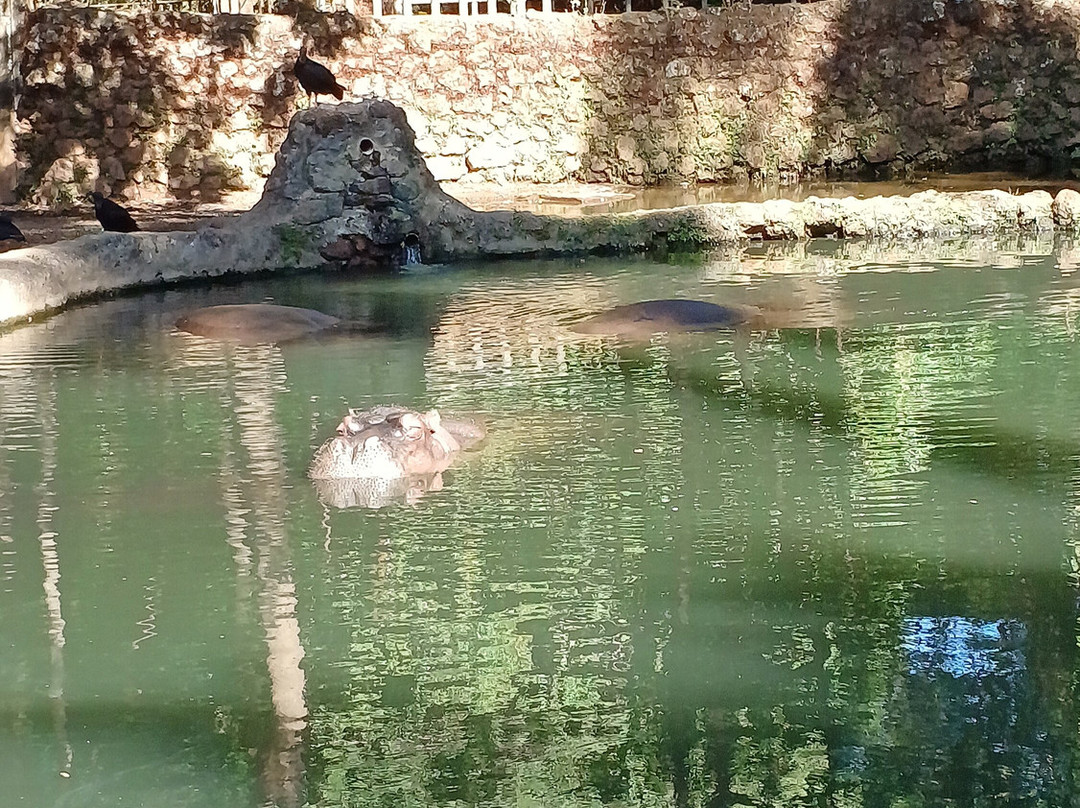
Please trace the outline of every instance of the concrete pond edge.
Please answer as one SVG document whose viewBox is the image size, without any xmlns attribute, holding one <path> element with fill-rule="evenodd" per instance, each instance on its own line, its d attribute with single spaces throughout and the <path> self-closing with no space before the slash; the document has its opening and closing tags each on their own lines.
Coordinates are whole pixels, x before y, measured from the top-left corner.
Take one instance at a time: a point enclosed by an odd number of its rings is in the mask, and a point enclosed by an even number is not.
<svg viewBox="0 0 1080 808">
<path fill-rule="evenodd" d="M 433 178 L 416 147 L 403 110 L 388 102 L 374 100 L 312 109 L 295 115 L 260 203 L 226 224 L 188 231 L 91 234 L 63 242 L 14 250 L 0 255 L 0 325 L 11 325 L 118 291 L 235 274 L 311 271 L 327 268 L 366 269 L 395 265 L 406 243 L 418 248 L 425 263 L 453 263 L 514 257 L 629 253 L 660 249 L 691 249 L 756 240 L 801 240 L 820 237 L 903 241 L 983 235 L 1051 234 L 1073 235 L 1080 231 L 1080 192 L 1064 188 L 1055 197 L 1043 190 L 1016 195 L 1002 190 L 956 192 L 923 191 L 909 196 L 825 198 L 711 204 L 616 214 L 558 218 L 516 211 L 474 211 L 445 193 Z"/>
</svg>

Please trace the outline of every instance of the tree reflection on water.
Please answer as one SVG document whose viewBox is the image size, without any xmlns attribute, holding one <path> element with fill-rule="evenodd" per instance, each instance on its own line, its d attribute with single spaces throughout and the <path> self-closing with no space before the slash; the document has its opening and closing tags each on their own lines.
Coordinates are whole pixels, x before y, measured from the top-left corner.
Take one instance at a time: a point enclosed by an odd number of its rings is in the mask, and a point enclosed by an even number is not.
<svg viewBox="0 0 1080 808">
<path fill-rule="evenodd" d="M 708 806 L 1072 804 L 1075 749 L 1077 451 L 1071 404 L 1080 367 L 1073 321 L 1049 258 L 1020 272 L 922 273 L 850 274 L 811 285 L 824 313 L 858 311 L 841 336 L 829 322 L 744 336 L 656 337 L 634 347 L 571 332 L 575 319 L 658 285 L 654 274 L 613 289 L 604 277 L 499 272 L 472 282 L 412 279 L 424 304 L 397 303 L 424 322 L 387 341 L 231 349 L 177 337 L 130 302 L 83 309 L 0 337 L 0 633 L 10 652 L 0 656 L 0 781 L 44 804 L 277 805 Z M 411 504 L 375 510 L 323 508 L 303 470 L 343 408 L 383 400 L 483 415 L 490 435 L 483 448 L 450 468 L 443 488 Z M 712 263 L 705 298 L 724 280 Z M 877 302 L 873 322 L 851 300 Z M 127 339 L 111 336 L 129 314 Z"/>
</svg>

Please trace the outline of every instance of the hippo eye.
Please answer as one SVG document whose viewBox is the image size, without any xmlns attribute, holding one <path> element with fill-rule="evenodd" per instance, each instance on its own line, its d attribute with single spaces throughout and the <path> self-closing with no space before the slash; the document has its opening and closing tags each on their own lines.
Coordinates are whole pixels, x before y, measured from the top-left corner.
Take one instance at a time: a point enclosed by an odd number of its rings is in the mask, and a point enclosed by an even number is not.
<svg viewBox="0 0 1080 808">
<path fill-rule="evenodd" d="M 395 438 L 401 440 L 415 441 L 422 438 L 424 434 L 424 430 L 414 425 L 400 425 L 392 432 Z"/>
</svg>

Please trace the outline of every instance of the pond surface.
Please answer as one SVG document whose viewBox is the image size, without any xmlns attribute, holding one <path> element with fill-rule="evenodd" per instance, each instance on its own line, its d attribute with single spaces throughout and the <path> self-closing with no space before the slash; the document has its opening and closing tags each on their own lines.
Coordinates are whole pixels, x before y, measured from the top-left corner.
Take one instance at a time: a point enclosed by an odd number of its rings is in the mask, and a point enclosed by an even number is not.
<svg viewBox="0 0 1080 808">
<path fill-rule="evenodd" d="M 1077 570 L 1080 563 L 1080 263 L 1074 246 L 1015 241 L 889 246 L 814 242 L 657 260 L 610 259 L 425 269 L 396 278 L 308 277 L 153 292 L 82 307 L 0 335 L 0 780 L 6 806 L 572 806 L 1073 805 L 1077 788 Z M 488 425 L 489 439 L 446 473 L 444 487 L 408 504 L 340 510 L 320 502 L 304 473 L 313 451 L 351 407 L 386 401 L 475 415 Z M 171 331 L 177 314 L 193 306 L 267 300 L 382 322 L 386 336 L 234 348 Z M 639 346 L 570 331 L 573 321 L 612 305 L 663 296 L 766 305 L 783 329 L 659 337 Z"/>
</svg>

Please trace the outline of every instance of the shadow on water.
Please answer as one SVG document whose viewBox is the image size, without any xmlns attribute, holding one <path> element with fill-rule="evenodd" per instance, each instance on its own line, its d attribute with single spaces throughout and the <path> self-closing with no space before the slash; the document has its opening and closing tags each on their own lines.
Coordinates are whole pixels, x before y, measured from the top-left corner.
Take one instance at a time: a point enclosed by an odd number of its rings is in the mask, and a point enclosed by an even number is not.
<svg viewBox="0 0 1080 808">
<path fill-rule="evenodd" d="M 663 649 L 664 675 L 658 679 L 662 732 L 660 740 L 678 805 L 695 804 L 705 778 L 709 805 L 729 805 L 765 795 L 786 805 L 818 804 L 854 796 L 887 804 L 896 799 L 975 801 L 985 793 L 1020 795 L 1033 786 L 1053 802 L 1069 792 L 1071 776 L 1059 757 L 1076 706 L 1072 694 L 1076 615 L 1075 588 L 1060 571 L 1060 517 L 1049 515 L 1046 536 L 1026 535 L 1028 543 L 1052 542 L 1056 547 L 1048 564 L 1025 564 L 1014 586 L 1005 588 L 994 570 L 945 562 L 898 545 L 872 551 L 856 533 L 835 550 L 826 536 L 803 533 L 847 521 L 847 505 L 831 502 L 833 468 L 821 463 L 822 482 L 804 490 L 792 469 L 814 467 L 823 442 L 841 440 L 854 415 L 840 402 L 788 397 L 779 388 L 718 395 L 705 383 L 674 374 L 671 400 L 686 414 L 684 432 L 676 441 L 688 469 L 711 455 L 699 438 L 752 412 L 765 416 L 749 462 L 764 468 L 762 480 L 775 479 L 775 500 L 760 502 L 764 514 L 749 509 L 734 535 L 714 537 L 712 526 L 684 517 L 695 529 L 676 532 L 668 566 L 643 579 L 636 600 L 671 618 Z M 780 680 L 747 671 L 737 680 L 786 694 L 780 706 L 768 707 L 730 685 L 726 674 L 758 630 L 768 659 L 789 677 Z M 692 503 L 716 501 L 725 496 L 724 484 L 699 475 L 686 477 L 678 502 L 680 514 Z M 708 563 L 706 544 L 729 548 L 733 539 L 749 548 L 742 568 Z M 997 475 L 985 457 L 961 462 L 966 473 Z M 743 459 L 745 437 L 733 433 L 728 458 Z M 1021 460 L 1020 474 L 1025 480 L 1042 473 Z M 972 523 L 972 543 L 985 540 L 981 523 Z M 919 572 L 924 563 L 941 565 L 938 575 Z M 831 508 L 835 516 L 815 519 L 815 510 Z M 831 552 L 843 553 L 843 560 L 826 560 Z M 798 548 L 817 559 L 808 565 Z M 641 625 L 657 623 L 643 612 Z M 1021 545 L 1015 555 L 1032 553 Z"/>
<path fill-rule="evenodd" d="M 748 409 L 759 415 L 799 424 L 809 424 L 839 436 L 849 435 L 851 426 L 866 417 L 857 409 L 850 393 L 826 389 L 820 384 L 822 364 L 836 364 L 843 352 L 836 347 L 846 343 L 846 351 L 858 352 L 859 339 L 849 336 L 843 341 L 839 332 L 785 330 L 778 333 L 801 379 L 796 385 L 789 379 L 769 378 L 763 373 L 747 367 L 738 383 L 717 384 L 716 379 L 702 378 L 694 370 L 673 364 L 669 369 L 673 381 L 697 390 L 731 413 L 744 413 Z M 923 441 L 930 447 L 933 461 L 953 464 L 979 476 L 998 477 L 1041 489 L 1050 481 L 1071 479 L 1080 473 L 1080 447 L 1071 437 L 1016 431 L 1013 423 L 995 418 L 992 424 L 979 424 L 953 417 L 923 413 L 919 415 L 918 428 Z"/>
<path fill-rule="evenodd" d="M 65 720 L 62 736 L 57 733 L 54 704 L 42 709 L 35 705 L 11 705 L 0 713 L 0 725 L 6 729 L 0 737 L 0 768 L 8 795 L 29 800 L 28 804 L 66 806 L 114 806 L 118 796 L 135 793 L 159 805 L 211 806 L 260 804 L 253 774 L 261 765 L 253 750 L 262 749 L 273 734 L 273 715 L 255 706 L 250 711 L 187 700 L 172 704 L 137 698 L 115 702 L 70 700 L 64 706 Z"/>
</svg>

